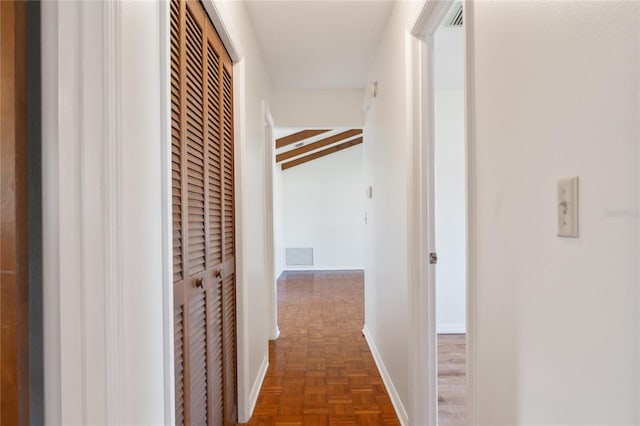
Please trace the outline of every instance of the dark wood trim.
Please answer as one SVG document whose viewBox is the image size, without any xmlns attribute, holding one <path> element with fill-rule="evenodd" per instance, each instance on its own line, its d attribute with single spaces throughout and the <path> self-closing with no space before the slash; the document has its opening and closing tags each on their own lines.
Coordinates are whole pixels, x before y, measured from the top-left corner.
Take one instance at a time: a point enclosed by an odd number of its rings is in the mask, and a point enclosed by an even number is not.
<svg viewBox="0 0 640 426">
<path fill-rule="evenodd" d="M 363 143 L 363 138 L 361 137 L 356 139 L 337 145 L 321 151 L 316 152 L 307 156 L 299 158 L 293 160 L 282 164 L 282 171 L 316 159 L 335 153 L 340 151 Z"/>
<path fill-rule="evenodd" d="M 315 150 L 362 134 L 362 129 L 351 129 L 307 145 L 276 155 L 276 163 L 281 162 Z"/>
<path fill-rule="evenodd" d="M 28 272 L 28 219 L 27 104 L 26 15 L 26 1 L 0 1 L 0 52 L 2 65 L 0 72 L 0 250 L 1 257 L 0 278 L 0 362 L 1 368 L 0 409 L 0 425 L 29 425 L 29 375 Z"/>
<path fill-rule="evenodd" d="M 298 142 L 330 131 L 331 130 L 305 130 L 280 138 L 276 139 L 276 149 L 278 149 Z"/>
</svg>

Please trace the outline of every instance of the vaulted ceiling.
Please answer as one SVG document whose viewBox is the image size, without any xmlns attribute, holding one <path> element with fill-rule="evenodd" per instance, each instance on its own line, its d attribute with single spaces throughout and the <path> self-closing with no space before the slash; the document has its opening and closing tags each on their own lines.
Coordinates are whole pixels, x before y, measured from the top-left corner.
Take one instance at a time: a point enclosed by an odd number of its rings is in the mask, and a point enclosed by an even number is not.
<svg viewBox="0 0 640 426">
<path fill-rule="evenodd" d="M 394 1 L 380 0 L 337 1 L 329 0 L 293 0 L 283 1 L 261 0 L 248 0 L 246 6 L 274 86 L 274 90 L 335 90 L 364 88 L 376 50 L 393 7 Z"/>
<path fill-rule="evenodd" d="M 282 170 L 297 166 L 363 143 L 362 129 L 279 129 L 276 141 L 276 163 L 281 164 Z"/>
</svg>

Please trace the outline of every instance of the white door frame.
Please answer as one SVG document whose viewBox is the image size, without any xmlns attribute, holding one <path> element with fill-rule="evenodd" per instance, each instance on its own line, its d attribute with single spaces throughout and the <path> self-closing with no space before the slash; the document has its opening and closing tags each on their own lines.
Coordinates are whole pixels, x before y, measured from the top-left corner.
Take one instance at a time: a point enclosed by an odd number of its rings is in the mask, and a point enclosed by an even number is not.
<svg viewBox="0 0 640 426">
<path fill-rule="evenodd" d="M 275 150 L 274 121 L 268 103 L 265 99 L 263 102 L 263 110 L 265 131 L 264 135 L 265 149 L 265 177 L 264 182 L 265 186 L 264 190 L 265 218 L 264 228 L 265 232 L 265 245 L 264 249 L 265 255 L 265 267 L 269 316 L 269 340 L 277 340 L 280 333 L 278 325 L 277 308 L 277 283 L 275 259 L 276 248 L 275 245 L 275 221 L 274 196 Z"/>
<path fill-rule="evenodd" d="M 438 394 L 437 389 L 437 357 L 436 292 L 435 267 L 429 264 L 429 253 L 435 251 L 434 150 L 435 141 L 434 108 L 434 51 L 433 36 L 455 0 L 424 0 L 409 25 L 408 43 L 411 63 L 408 88 L 408 97 L 410 104 L 410 129 L 412 136 L 412 158 L 410 180 L 410 204 L 409 225 L 412 230 L 409 241 L 410 313 L 410 364 L 412 373 L 410 377 L 410 412 L 411 424 L 437 425 Z M 471 12 L 474 2 L 464 0 L 465 108 L 465 147 L 467 182 L 467 209 L 466 214 L 467 236 L 466 260 L 467 264 L 467 372 L 467 424 L 475 424 L 475 397 L 474 393 L 475 361 L 474 345 L 475 329 L 475 274 L 474 177 L 472 109 L 473 91 L 472 79 L 473 63 L 469 48 L 472 35 Z"/>
<path fill-rule="evenodd" d="M 167 142 L 168 116 L 165 112 L 168 91 L 165 32 L 163 2 L 42 2 L 42 76 L 44 315 L 45 420 L 47 424 L 169 424 L 173 422 L 173 382 L 170 193 L 169 146 Z"/>
</svg>

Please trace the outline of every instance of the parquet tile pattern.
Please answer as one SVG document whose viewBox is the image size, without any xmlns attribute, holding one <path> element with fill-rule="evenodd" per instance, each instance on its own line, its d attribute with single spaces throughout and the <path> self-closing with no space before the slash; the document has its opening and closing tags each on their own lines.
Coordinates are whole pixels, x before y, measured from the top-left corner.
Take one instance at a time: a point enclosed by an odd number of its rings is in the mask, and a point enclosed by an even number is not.
<svg viewBox="0 0 640 426">
<path fill-rule="evenodd" d="M 465 396 L 466 382 L 466 343 L 464 334 L 458 334 L 448 335 L 438 335 L 438 408 L 439 426 L 465 426 L 466 404 Z"/>
<path fill-rule="evenodd" d="M 263 384 L 254 413 L 248 425 L 319 425 L 362 426 L 375 425 L 399 425 L 395 412 L 362 332 L 364 317 L 364 289 L 362 272 L 286 272 L 278 283 L 278 312 L 281 335 L 277 341 L 270 343 L 270 366 Z"/>
</svg>

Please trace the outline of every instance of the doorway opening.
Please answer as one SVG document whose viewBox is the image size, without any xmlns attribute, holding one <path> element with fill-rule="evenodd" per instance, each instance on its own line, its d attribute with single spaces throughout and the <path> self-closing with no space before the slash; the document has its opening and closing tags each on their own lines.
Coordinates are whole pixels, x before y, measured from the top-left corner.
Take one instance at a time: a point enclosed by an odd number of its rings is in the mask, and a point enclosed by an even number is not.
<svg viewBox="0 0 640 426">
<path fill-rule="evenodd" d="M 411 185 L 412 202 L 409 228 L 414 230 L 410 244 L 411 299 L 410 316 L 413 328 L 411 341 L 410 416 L 416 424 L 463 425 L 474 420 L 473 370 L 474 326 L 474 273 L 473 180 L 472 135 L 469 130 L 469 100 L 472 94 L 472 81 L 467 75 L 472 59 L 467 56 L 466 45 L 470 33 L 468 18 L 473 3 L 448 0 L 440 2 L 427 2 L 417 12 L 410 26 L 411 61 L 411 77 L 410 92 L 412 117 L 411 128 L 413 135 Z"/>
<path fill-rule="evenodd" d="M 329 271 L 362 273 L 364 266 L 364 197 L 362 193 L 364 175 L 363 152 L 363 130 L 359 128 L 336 127 L 326 128 L 275 127 L 270 112 L 265 104 L 265 121 L 266 167 L 268 178 L 266 184 L 267 237 L 268 269 L 270 275 L 267 292 L 270 306 L 270 340 L 277 340 L 280 335 L 278 305 L 278 298 L 287 274 L 319 272 L 323 274 Z"/>
<path fill-rule="evenodd" d="M 274 128 L 272 133 L 267 118 L 265 138 L 270 145 L 266 151 L 273 164 L 272 189 L 273 231 L 275 283 L 269 283 L 269 294 L 276 294 L 270 302 L 278 307 L 271 312 L 280 320 L 271 326 L 277 336 L 269 344 L 269 364 L 252 417 L 247 424 L 275 424 L 281 421 L 302 424 L 400 424 L 384 379 L 379 370 L 365 330 L 364 235 L 367 220 L 364 213 L 366 200 L 372 198 L 373 189 L 365 188 L 364 179 L 363 132 L 361 128 L 342 127 L 328 128 Z"/>
<path fill-rule="evenodd" d="M 276 128 L 273 187 L 275 265 L 276 279 L 285 271 L 363 270 L 364 265 L 364 201 L 363 140 L 362 129 L 337 127 L 321 129 Z"/>
<path fill-rule="evenodd" d="M 433 140 L 435 237 L 435 247 L 438 258 L 435 270 L 437 366 L 438 424 L 442 426 L 456 426 L 466 424 L 466 260 L 467 253 L 466 242 L 466 185 L 464 83 L 463 5 L 457 2 L 450 5 L 433 36 L 433 112 L 434 134 Z"/>
</svg>

